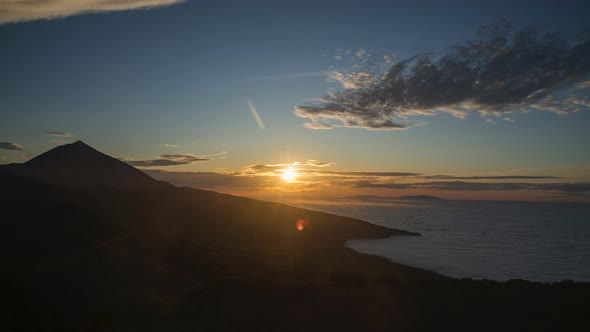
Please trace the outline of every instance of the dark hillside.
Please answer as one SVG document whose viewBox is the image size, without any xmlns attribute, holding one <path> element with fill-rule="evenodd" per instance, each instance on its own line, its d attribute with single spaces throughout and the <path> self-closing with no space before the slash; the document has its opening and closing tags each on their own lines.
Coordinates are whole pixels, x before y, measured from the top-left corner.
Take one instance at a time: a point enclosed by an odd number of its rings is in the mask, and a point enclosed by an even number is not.
<svg viewBox="0 0 590 332">
<path fill-rule="evenodd" d="M 410 233 L 377 226 L 359 220 L 207 191 L 163 185 L 127 165 L 114 162 L 83 147 L 82 159 L 120 166 L 109 170 L 102 176 L 129 174 L 133 179 L 124 186 L 112 185 L 109 179 L 102 186 L 95 186 L 96 180 L 54 183 L 60 176 L 47 176 L 56 165 L 87 165 L 62 151 L 21 166 L 6 166 L 0 173 L 0 199 L 2 206 L 0 225 L 0 260 L 3 265 L 0 281 L 0 329 L 11 331 L 274 331 L 429 331 L 438 329 L 459 331 L 538 330 L 587 330 L 590 325 L 590 312 L 586 302 L 590 295 L 590 284 L 566 282 L 552 285 L 517 281 L 505 283 L 451 279 L 434 273 L 394 263 L 382 258 L 357 253 L 341 245 L 349 238 L 377 238 Z M 34 174 L 5 169 L 19 167 L 43 170 Z M 69 172 L 80 175 L 89 172 L 72 166 Z M 305 220 L 305 228 L 299 232 L 296 226 L 300 219 Z"/>
</svg>

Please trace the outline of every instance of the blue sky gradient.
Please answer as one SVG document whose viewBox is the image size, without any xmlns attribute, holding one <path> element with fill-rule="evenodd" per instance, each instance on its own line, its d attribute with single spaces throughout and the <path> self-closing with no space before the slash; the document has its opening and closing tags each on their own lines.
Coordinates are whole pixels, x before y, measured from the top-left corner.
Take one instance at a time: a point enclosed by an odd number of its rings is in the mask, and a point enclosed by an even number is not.
<svg viewBox="0 0 590 332">
<path fill-rule="evenodd" d="M 401 131 L 373 131 L 357 128 L 336 128 L 332 130 L 312 130 L 304 127 L 305 120 L 294 115 L 294 108 L 341 86 L 326 80 L 327 71 L 352 68 L 334 58 L 339 50 L 370 50 L 379 55 L 395 54 L 398 61 L 423 52 L 443 53 L 452 46 L 474 38 L 480 25 L 492 24 L 502 17 L 510 21 L 514 31 L 531 24 L 555 32 L 572 42 L 583 40 L 590 34 L 590 4 L 580 1 L 413 1 L 188 1 L 174 5 L 146 9 L 75 15 L 62 18 L 0 24 L 0 117 L 0 141 L 18 144 L 23 150 L 0 150 L 0 163 L 21 162 L 54 146 L 80 139 L 113 156 L 130 160 L 147 160 L 169 153 L 190 153 L 198 156 L 224 154 L 208 162 L 189 164 L 167 170 L 229 173 L 238 172 L 251 164 L 283 164 L 314 159 L 335 164 L 334 169 L 342 171 L 402 171 L 434 174 L 532 172 L 542 168 L 575 182 L 590 182 L 588 149 L 590 114 L 587 110 L 565 115 L 545 111 L 521 112 L 495 118 L 492 124 L 475 112 L 462 120 L 447 114 L 419 117 L 423 124 Z M 248 101 L 252 101 L 265 124 L 265 129 L 259 128 L 248 107 Z M 70 132 L 74 137 L 47 136 L 44 131 Z"/>
</svg>

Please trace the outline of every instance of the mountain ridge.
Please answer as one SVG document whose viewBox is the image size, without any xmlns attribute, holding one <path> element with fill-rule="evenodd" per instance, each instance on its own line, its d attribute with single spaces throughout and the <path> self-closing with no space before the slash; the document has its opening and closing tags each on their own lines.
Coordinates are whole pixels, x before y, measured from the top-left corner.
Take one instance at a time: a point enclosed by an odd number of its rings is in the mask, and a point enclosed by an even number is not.
<svg viewBox="0 0 590 332">
<path fill-rule="evenodd" d="M 155 180 L 143 172 L 122 161 L 109 156 L 79 140 L 70 144 L 61 145 L 37 156 L 22 164 L 12 164 L 0 166 L 0 172 L 7 173 L 14 176 L 20 176 L 30 178 L 42 182 L 59 185 L 79 188 L 96 187 L 106 187 L 124 190 L 137 190 L 161 187 L 169 184 Z"/>
<path fill-rule="evenodd" d="M 376 239 L 411 233 L 372 224 L 356 219 L 279 204 L 191 188 L 168 186 L 142 191 L 142 184 L 159 183 L 131 167 L 78 142 L 43 154 L 27 163 L 0 166 L 0 200 L 3 204 L 0 222 L 0 258 L 3 270 L 0 280 L 0 331 L 211 331 L 404 331 L 457 329 L 457 317 L 461 318 L 462 331 L 484 330 L 489 331 L 505 330 L 507 324 L 515 330 L 587 330 L 589 283 L 563 283 L 541 284 L 519 280 L 500 283 L 487 280 L 451 279 L 432 272 L 392 262 L 384 258 L 359 253 L 342 245 L 352 238 Z M 109 185 L 127 175 L 136 179 L 127 187 L 139 190 L 119 190 L 115 187 L 88 187 L 103 180 Z M 71 175 L 82 176 L 83 186 L 71 181 L 64 183 Z M 303 218 L 304 229 L 297 227 Z"/>
</svg>

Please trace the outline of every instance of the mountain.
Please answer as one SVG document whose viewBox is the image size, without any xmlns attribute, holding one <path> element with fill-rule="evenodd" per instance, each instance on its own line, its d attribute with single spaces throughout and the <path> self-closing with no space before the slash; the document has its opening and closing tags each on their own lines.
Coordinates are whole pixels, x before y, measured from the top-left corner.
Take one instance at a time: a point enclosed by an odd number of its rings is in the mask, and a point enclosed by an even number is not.
<svg viewBox="0 0 590 332">
<path fill-rule="evenodd" d="M 287 299 L 304 285 L 332 283 L 353 284 L 380 275 L 401 280 L 412 278 L 431 280 L 444 277 L 433 273 L 392 263 L 385 259 L 357 253 L 342 245 L 350 238 L 377 238 L 410 233 L 370 224 L 364 221 L 272 203 L 190 188 L 180 188 L 157 181 L 131 166 L 97 151 L 80 141 L 53 149 L 22 164 L 0 166 L 0 260 L 3 272 L 0 276 L 0 330 L 17 331 L 106 331 L 245 330 L 273 330 L 286 330 L 298 304 Z M 305 219 L 305 229 L 297 230 L 297 221 Z M 317 327 L 328 328 L 329 319 Z"/>
<path fill-rule="evenodd" d="M 59 146 L 36 157 L 22 164 L 13 164 L 0 166 L 0 172 L 8 173 L 13 175 L 22 176 L 42 182 L 61 186 L 80 187 L 106 187 L 129 190 L 136 190 L 160 187 L 166 184 L 150 177 L 146 174 L 123 162 L 98 151 L 81 141 Z"/>
<path fill-rule="evenodd" d="M 56 148 L 25 163 L 0 166 L 0 295 L 0 331 L 429 331 L 442 330 L 465 331 L 531 330 L 558 331 L 590 331 L 589 311 L 590 285 L 569 282 L 546 284 L 517 281 L 501 283 L 491 281 L 455 280 L 432 272 L 395 263 L 384 258 L 358 253 L 345 246 L 346 240 L 416 234 L 375 225 L 356 219 L 208 191 L 177 187 L 156 181 L 125 163 L 105 155 L 81 142 Z"/>
</svg>

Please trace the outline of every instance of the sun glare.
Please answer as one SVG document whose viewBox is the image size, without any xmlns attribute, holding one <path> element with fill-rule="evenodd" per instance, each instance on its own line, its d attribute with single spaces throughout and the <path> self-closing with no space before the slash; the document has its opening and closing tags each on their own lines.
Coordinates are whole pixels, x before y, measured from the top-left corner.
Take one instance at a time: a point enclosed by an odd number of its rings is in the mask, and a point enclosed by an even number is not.
<svg viewBox="0 0 590 332">
<path fill-rule="evenodd" d="M 281 176 L 282 179 L 287 182 L 292 182 L 296 180 L 296 177 L 297 175 L 294 169 L 290 167 L 289 169 L 284 170 L 282 175 Z"/>
</svg>

